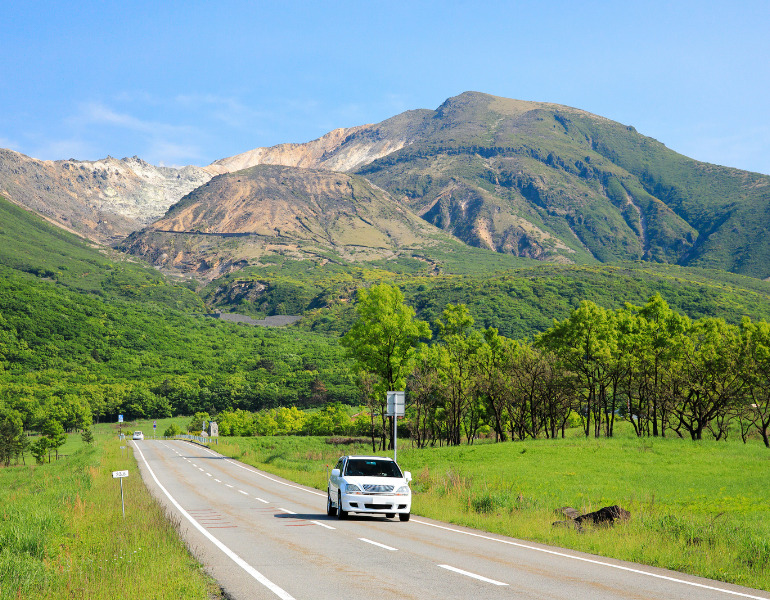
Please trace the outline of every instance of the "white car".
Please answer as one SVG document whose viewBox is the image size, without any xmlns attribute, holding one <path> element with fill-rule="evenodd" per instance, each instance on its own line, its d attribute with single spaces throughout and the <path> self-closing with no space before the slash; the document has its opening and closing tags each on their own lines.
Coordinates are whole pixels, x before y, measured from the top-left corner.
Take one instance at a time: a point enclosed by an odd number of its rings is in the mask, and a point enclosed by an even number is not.
<svg viewBox="0 0 770 600">
<path fill-rule="evenodd" d="M 135 431 L 133 434 L 133 440 L 143 440 L 144 438 L 143 432 L 141 431 Z"/>
<path fill-rule="evenodd" d="M 369 456 L 343 456 L 338 461 L 329 478 L 327 492 L 327 515 L 345 519 L 349 512 L 376 514 L 383 514 L 392 519 L 397 513 L 401 521 L 408 521 L 410 517 L 411 503 L 411 491 L 408 483 L 412 480 L 411 472 L 403 472 L 392 458 Z"/>
</svg>

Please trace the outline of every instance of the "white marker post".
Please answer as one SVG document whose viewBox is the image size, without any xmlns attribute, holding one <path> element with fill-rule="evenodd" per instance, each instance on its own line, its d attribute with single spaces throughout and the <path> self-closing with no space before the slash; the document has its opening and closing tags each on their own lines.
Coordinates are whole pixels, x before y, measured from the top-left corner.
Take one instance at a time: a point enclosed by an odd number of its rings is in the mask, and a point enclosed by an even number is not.
<svg viewBox="0 0 770 600">
<path fill-rule="evenodd" d="M 121 500 L 123 514 L 123 518 L 125 518 L 125 511 L 123 489 L 122 478 L 128 477 L 129 473 L 128 470 L 116 471 L 112 473 L 113 478 L 120 478 Z"/>
<path fill-rule="evenodd" d="M 387 391 L 387 411 L 386 416 L 389 416 L 393 417 L 393 433 L 394 455 L 394 461 L 397 461 L 397 420 L 399 416 L 405 416 L 405 391 Z"/>
</svg>

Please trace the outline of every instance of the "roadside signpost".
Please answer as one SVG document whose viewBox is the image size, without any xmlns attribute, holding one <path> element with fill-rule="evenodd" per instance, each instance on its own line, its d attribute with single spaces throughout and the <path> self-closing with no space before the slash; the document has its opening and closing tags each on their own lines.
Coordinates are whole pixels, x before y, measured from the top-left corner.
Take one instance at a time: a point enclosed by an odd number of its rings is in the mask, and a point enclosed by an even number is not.
<svg viewBox="0 0 770 600">
<path fill-rule="evenodd" d="M 121 498 L 122 510 L 123 514 L 123 518 L 125 518 L 125 512 L 124 499 L 122 479 L 129 476 L 129 470 L 124 470 L 122 471 L 116 471 L 112 472 L 113 478 L 117 478 L 120 480 Z"/>
<path fill-rule="evenodd" d="M 405 391 L 387 391 L 387 409 L 386 416 L 393 417 L 393 434 L 394 456 L 394 461 L 397 461 L 397 420 L 399 416 L 402 417 L 405 415 Z"/>
</svg>

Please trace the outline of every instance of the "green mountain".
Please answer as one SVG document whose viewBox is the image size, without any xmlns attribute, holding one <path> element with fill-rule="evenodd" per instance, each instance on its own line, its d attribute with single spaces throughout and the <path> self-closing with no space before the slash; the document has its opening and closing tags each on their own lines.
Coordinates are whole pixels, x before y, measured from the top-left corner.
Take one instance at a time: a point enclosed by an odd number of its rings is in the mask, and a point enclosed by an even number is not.
<svg viewBox="0 0 770 600">
<path fill-rule="evenodd" d="M 543 260 L 578 263 L 641 260 L 716 268 L 764 278 L 770 276 L 770 241 L 765 235 L 770 207 L 770 177 L 695 161 L 676 153 L 629 127 L 576 109 L 557 105 L 516 101 L 473 92 L 447 100 L 438 110 L 408 113 L 380 126 L 384 136 L 395 129 L 414 132 L 404 147 L 354 170 L 389 191 L 428 221 L 454 234 L 471 245 Z"/>
</svg>

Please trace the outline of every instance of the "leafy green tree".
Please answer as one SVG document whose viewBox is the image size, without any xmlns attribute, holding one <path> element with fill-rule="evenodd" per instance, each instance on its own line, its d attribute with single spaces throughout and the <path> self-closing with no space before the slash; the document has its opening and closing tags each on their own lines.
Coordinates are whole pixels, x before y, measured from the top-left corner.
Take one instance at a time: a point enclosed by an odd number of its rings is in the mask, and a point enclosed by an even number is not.
<svg viewBox="0 0 770 600">
<path fill-rule="evenodd" d="M 717 439 L 727 435 L 727 424 L 725 420 L 730 411 L 741 399 L 744 386 L 743 367 L 744 355 L 738 328 L 727 324 L 723 319 L 707 318 L 695 322 L 688 332 L 683 350 L 682 359 L 678 364 L 670 420 L 674 429 L 679 432 L 683 429 L 695 440 L 701 440 L 704 430 L 715 424 L 717 428 L 713 433 Z"/>
<path fill-rule="evenodd" d="M 672 310 L 660 295 L 656 293 L 644 306 L 639 307 L 628 304 L 620 312 L 620 334 L 624 341 L 624 352 L 629 360 L 629 371 L 620 386 L 627 400 L 626 418 L 630 421 L 638 435 L 664 436 L 671 404 L 671 394 L 672 378 L 676 363 L 681 357 L 686 333 L 691 326 L 690 319 Z"/>
<path fill-rule="evenodd" d="M 759 432 L 766 447 L 770 448 L 770 326 L 765 320 L 753 324 L 750 319 L 745 318 L 741 326 L 741 330 L 746 356 L 746 361 L 744 365 L 746 390 L 749 401 L 743 405 L 741 415 L 748 415 L 748 420 Z"/>
<path fill-rule="evenodd" d="M 277 433 L 284 435 L 293 435 L 301 432 L 305 427 L 305 422 L 307 418 L 307 414 L 294 406 L 289 407 L 280 407 L 272 410 L 271 413 L 275 421 L 277 428 Z"/>
<path fill-rule="evenodd" d="M 190 421 L 187 427 L 187 431 L 192 433 L 197 434 L 204 430 L 204 426 L 211 420 L 210 416 L 208 412 L 196 412 Z"/>
<path fill-rule="evenodd" d="M 461 442 L 464 426 L 466 439 L 471 444 L 479 424 L 476 404 L 479 399 L 476 382 L 479 369 L 478 362 L 478 353 L 483 344 L 483 339 L 480 333 L 472 329 L 474 322 L 465 305 L 449 305 L 444 309 L 441 319 L 436 322 L 438 333 L 439 368 L 444 386 L 445 409 L 448 429 L 448 443 L 458 446 Z"/>
<path fill-rule="evenodd" d="M 583 301 L 577 309 L 573 310 L 568 319 L 556 323 L 538 339 L 538 345 L 554 352 L 561 360 L 564 368 L 575 374 L 577 385 L 583 396 L 579 412 L 583 418 L 585 435 L 589 436 L 593 417 L 594 434 L 597 438 L 601 434 L 603 422 L 616 398 L 607 398 L 611 391 L 611 382 L 617 354 L 617 340 L 616 317 L 614 312 L 600 307 L 589 301 Z"/>
<path fill-rule="evenodd" d="M 165 438 L 172 438 L 181 433 L 180 429 L 176 424 L 172 423 L 166 429 L 163 434 Z"/>
<path fill-rule="evenodd" d="M 94 442 L 94 437 L 93 433 L 90 428 L 87 428 L 82 431 L 81 437 L 83 441 L 84 442 L 88 444 L 93 444 Z"/>
<path fill-rule="evenodd" d="M 45 457 L 48 452 L 49 446 L 49 440 L 44 436 L 42 436 L 30 445 L 30 451 L 38 464 L 43 464 L 45 460 Z"/>
<path fill-rule="evenodd" d="M 255 415 L 251 412 L 240 409 L 233 410 L 222 411 L 217 417 L 217 423 L 219 427 L 219 434 L 223 436 L 252 436 L 255 432 Z"/>
<path fill-rule="evenodd" d="M 41 428 L 41 432 L 47 441 L 47 447 L 50 463 L 50 453 L 53 449 L 58 460 L 58 450 L 66 441 L 66 434 L 63 426 L 57 419 L 50 417 L 46 419 Z"/>
<path fill-rule="evenodd" d="M 12 458 L 20 455 L 23 451 L 25 438 L 22 417 L 18 411 L 12 410 L 6 410 L 0 413 L 0 463 L 9 466 Z"/>
<path fill-rule="evenodd" d="M 381 414 L 385 414 L 387 390 L 405 390 L 405 380 L 411 369 L 417 343 L 421 339 L 429 339 L 431 334 L 427 322 L 415 319 L 415 311 L 404 303 L 404 296 L 399 288 L 386 284 L 378 284 L 367 289 L 363 288 L 358 291 L 356 311 L 357 319 L 342 340 L 342 344 L 348 351 L 349 356 L 356 362 L 359 368 L 377 375 L 376 393 L 381 396 Z M 393 448 L 392 427 L 384 427 L 390 434 L 390 448 Z"/>
</svg>

